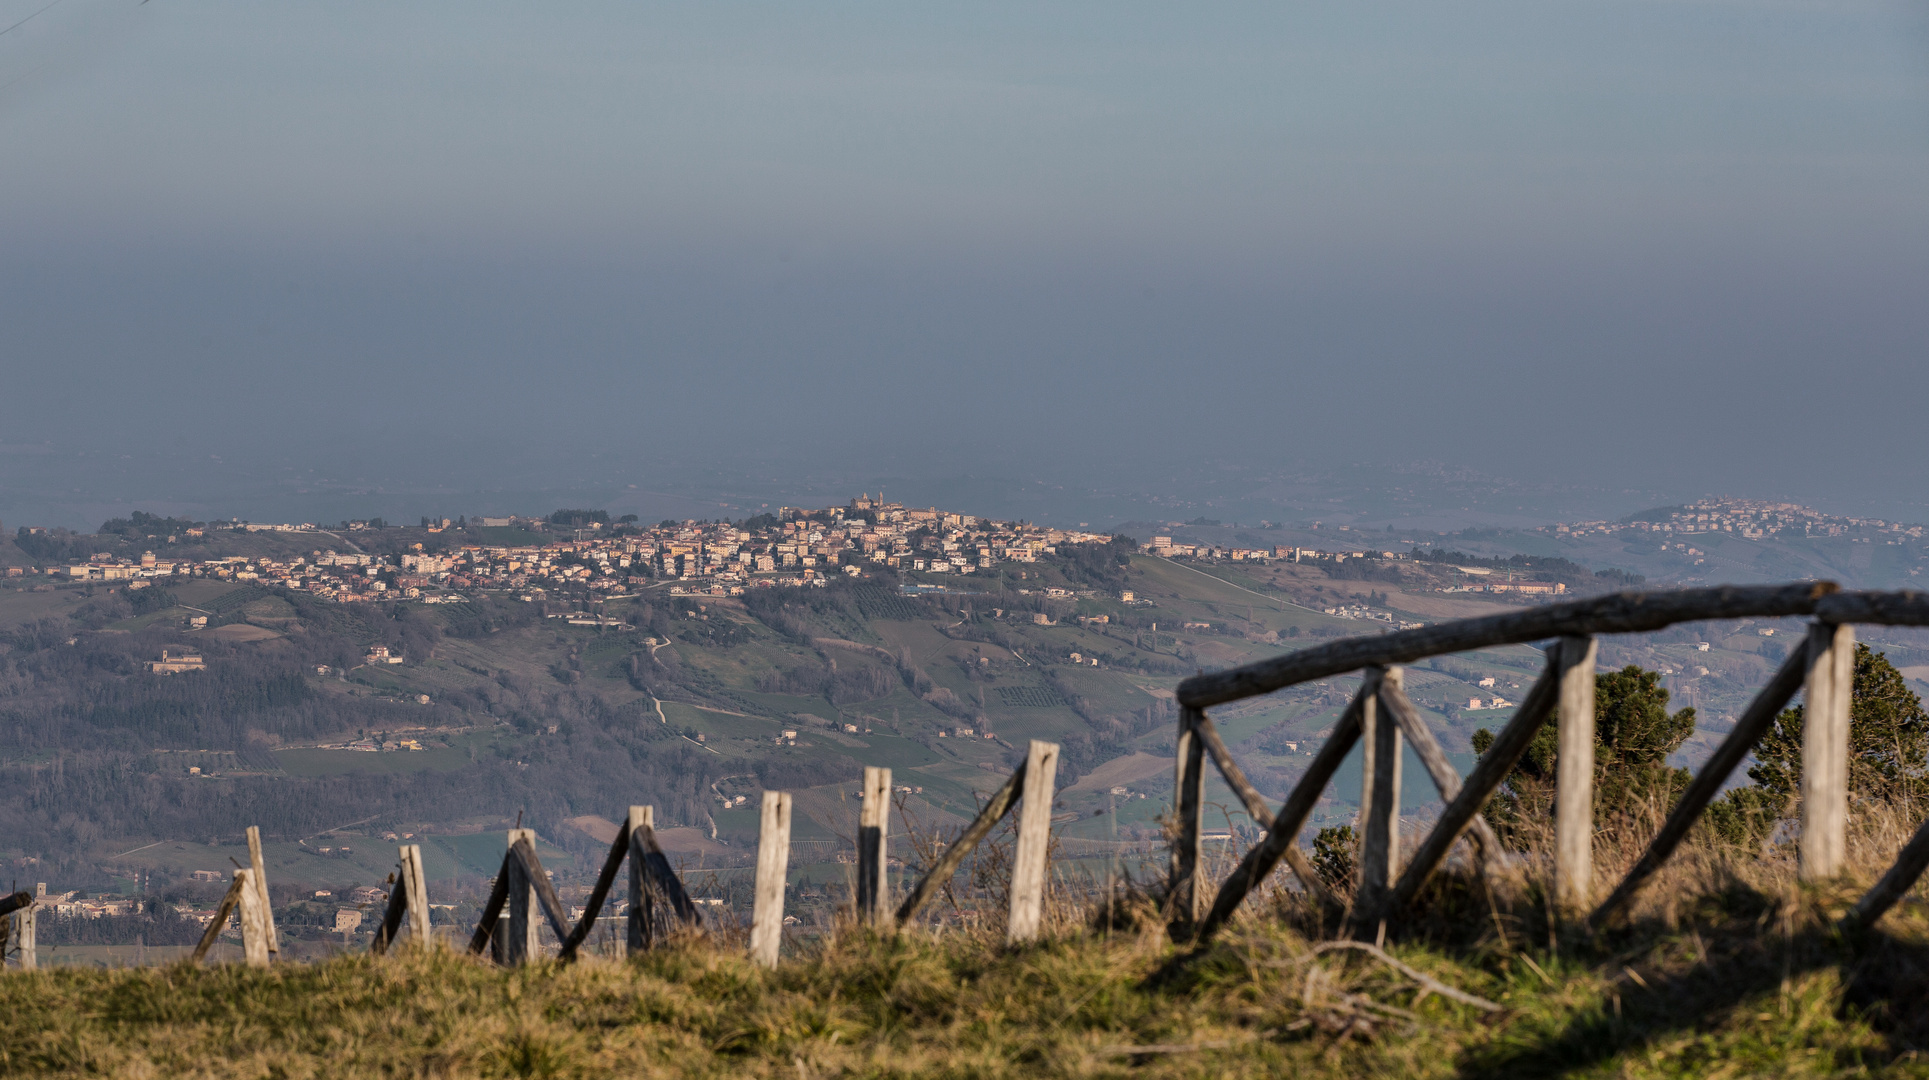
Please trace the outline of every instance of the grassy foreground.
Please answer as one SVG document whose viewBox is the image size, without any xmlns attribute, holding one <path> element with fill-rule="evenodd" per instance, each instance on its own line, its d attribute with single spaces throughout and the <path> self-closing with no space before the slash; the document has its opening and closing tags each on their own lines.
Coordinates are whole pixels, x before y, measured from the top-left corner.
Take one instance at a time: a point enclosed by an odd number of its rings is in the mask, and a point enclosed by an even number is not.
<svg viewBox="0 0 1929 1080">
<path fill-rule="evenodd" d="M 978 934 L 910 932 L 893 940 L 850 931 L 765 973 L 721 944 L 694 939 L 630 962 L 598 960 L 504 971 L 443 951 L 427 956 L 355 957 L 255 971 L 236 966 L 10 973 L 0 980 L 0 1070 L 10 1075 L 143 1077 L 1032 1076 L 1036 1075 L 1470 1077 L 1576 1076 L 1681 1077 L 1929 1075 L 1929 1063 L 1913 1048 L 1929 1044 L 1929 924 L 1918 905 L 1893 913 L 1878 934 L 1846 939 L 1828 928 L 1850 891 L 1793 891 L 1777 896 L 1735 882 L 1674 913 L 1598 939 L 1562 938 L 1496 907 L 1485 932 L 1461 941 L 1388 945 L 1388 953 L 1420 973 L 1501 1006 L 1497 1013 L 1423 993 L 1413 979 L 1371 955 L 1340 948 L 1321 952 L 1295 928 L 1308 918 L 1285 909 L 1255 916 L 1196 957 L 1166 941 L 1156 928 L 1078 929 L 1016 951 Z"/>
</svg>

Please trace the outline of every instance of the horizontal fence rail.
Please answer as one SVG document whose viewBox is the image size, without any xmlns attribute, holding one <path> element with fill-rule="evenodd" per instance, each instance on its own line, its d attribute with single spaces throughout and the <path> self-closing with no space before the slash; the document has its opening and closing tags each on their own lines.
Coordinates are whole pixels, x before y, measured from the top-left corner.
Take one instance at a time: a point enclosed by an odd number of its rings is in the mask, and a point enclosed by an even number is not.
<svg viewBox="0 0 1929 1080">
<path fill-rule="evenodd" d="M 1929 593 L 1844 591 L 1827 581 L 1772 586 L 1731 586 L 1663 592 L 1629 592 L 1337 642 L 1186 680 L 1176 689 L 1181 710 L 1175 756 L 1174 825 L 1168 893 L 1174 929 L 1206 941 L 1234 915 L 1247 896 L 1284 861 L 1322 904 L 1338 903 L 1296 846 L 1299 833 L 1347 754 L 1364 739 L 1368 743 L 1361 802 L 1361 875 L 1349 922 L 1355 934 L 1372 935 L 1410 907 L 1460 839 L 1472 838 L 1481 867 L 1505 853 L 1481 811 L 1557 709 L 1559 717 L 1552 894 L 1561 913 L 1584 913 L 1592 897 L 1595 635 L 1657 631 L 1678 623 L 1741 618 L 1814 617 L 1806 642 L 1779 669 L 1686 789 L 1642 856 L 1585 922 L 1596 928 L 1612 919 L 1670 857 L 1729 777 L 1765 735 L 1782 709 L 1806 685 L 1809 719 L 1804 728 L 1800 868 L 1807 881 L 1834 876 L 1845 863 L 1849 708 L 1855 638 L 1851 623 L 1929 626 Z M 1457 774 L 1405 692 L 1400 664 L 1449 653 L 1544 641 L 1547 665 L 1510 720 L 1464 780 Z M 1362 672 L 1362 686 L 1276 814 L 1269 810 L 1205 712 L 1212 706 L 1355 670 Z M 1205 762 L 1210 759 L 1264 833 L 1205 905 L 1199 827 Z M 1401 868 L 1398 829 L 1401 743 L 1411 743 L 1446 805 L 1438 820 Z M 1909 890 L 1929 865 L 1929 822 L 1923 824 L 1886 875 L 1843 920 L 1870 925 Z"/>
<path fill-rule="evenodd" d="M 1390 666 L 1443 654 L 1571 636 L 1654 631 L 1680 622 L 1753 617 L 1784 617 L 1816 614 L 1819 602 L 1837 591 L 1834 583 L 1820 582 L 1786 586 L 1724 587 L 1662 593 L 1632 592 L 1342 641 L 1219 672 L 1195 676 L 1180 683 L 1176 694 L 1181 705 L 1202 708 L 1372 666 Z M 1903 613 L 1920 610 L 1923 621 L 1929 623 L 1929 598 L 1922 598 L 1917 606 L 1868 604 L 1867 611 L 1888 613 L 1891 618 L 1837 617 L 1830 621 L 1892 622 L 1913 625 Z"/>
</svg>

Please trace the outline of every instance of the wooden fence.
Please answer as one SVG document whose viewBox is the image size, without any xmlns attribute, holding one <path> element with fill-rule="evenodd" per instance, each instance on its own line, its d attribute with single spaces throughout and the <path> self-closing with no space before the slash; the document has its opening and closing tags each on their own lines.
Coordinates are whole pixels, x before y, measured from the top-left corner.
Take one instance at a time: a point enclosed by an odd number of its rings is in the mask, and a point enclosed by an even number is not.
<svg viewBox="0 0 1929 1080">
<path fill-rule="evenodd" d="M 1351 918 L 1352 933 L 1374 935 L 1403 916 L 1458 841 L 1468 839 L 1480 864 L 1501 856 L 1501 842 L 1479 814 L 1555 708 L 1559 709 L 1552 886 L 1559 908 L 1597 928 L 1612 919 L 1669 858 L 1706 807 L 1799 690 L 1805 692 L 1798 856 L 1803 880 L 1833 878 L 1846 863 L 1848 735 L 1856 623 L 1929 627 L 1929 593 L 1844 591 L 1822 583 L 1625 593 L 1333 643 L 1182 681 L 1175 758 L 1174 837 L 1170 852 L 1168 901 L 1175 930 L 1208 941 L 1283 861 L 1309 892 L 1326 904 L 1338 903 L 1296 845 L 1298 836 L 1348 752 L 1364 742 L 1360 878 Z M 1598 634 L 1648 632 L 1686 621 L 1809 616 L 1808 636 L 1762 689 L 1684 792 L 1644 852 L 1604 901 L 1592 908 L 1594 674 Z M 672 928 L 657 923 L 660 905 L 685 929 L 701 929 L 702 918 L 655 839 L 652 807 L 632 806 L 574 926 L 541 865 L 532 830 L 510 830 L 505 856 L 468 948 L 510 965 L 539 956 L 539 925 L 548 922 L 565 963 L 576 958 L 628 862 L 627 950 L 648 950 Z M 1008 940 L 1027 941 L 1041 933 L 1059 746 L 1033 740 L 1024 761 L 895 909 L 890 906 L 887 846 L 891 770 L 866 768 L 858 836 L 855 915 L 880 930 L 907 924 L 1014 807 L 1020 808 L 1008 913 Z M 1547 664 L 1512 717 L 1464 779 L 1454 769 L 1405 691 L 1401 664 L 1442 654 L 1542 641 Z M 1206 709 L 1216 705 L 1351 671 L 1363 673 L 1360 688 L 1278 811 L 1270 809 L 1225 745 Z M 781 948 L 792 800 L 787 792 L 764 792 L 749 952 L 757 962 L 774 967 Z M 192 957 L 200 962 L 238 908 L 246 963 L 263 967 L 278 950 L 257 829 L 248 829 L 250 866 L 240 868 Z M 1204 769 L 1209 758 L 1264 834 L 1214 892 L 1203 879 Z M 385 953 L 406 921 L 416 942 L 429 943 L 429 909 L 419 847 L 401 847 L 396 880 L 371 948 Z M 1929 824 L 1925 821 L 1878 883 L 1844 916 L 1844 922 L 1871 925 L 1912 888 L 1929 864 Z M 1445 807 L 1411 855 L 1402 852 L 1399 831 L 1403 746 L 1410 743 Z M 33 964 L 33 895 L 0 896 L 0 911 L 26 967 Z"/>
<path fill-rule="evenodd" d="M 1803 880 L 1837 876 L 1846 861 L 1848 729 L 1856 623 L 1929 626 L 1929 595 L 1913 592 L 1843 592 L 1830 582 L 1787 585 L 1625 593 L 1338 642 L 1187 680 L 1176 691 L 1181 707 L 1176 752 L 1176 835 L 1171 848 L 1168 893 L 1174 929 L 1206 941 L 1230 919 L 1249 894 L 1284 861 L 1307 890 L 1329 902 L 1331 895 L 1297 847 L 1297 837 L 1341 763 L 1356 744 L 1364 743 L 1360 879 L 1351 919 L 1351 932 L 1371 937 L 1405 913 L 1456 843 L 1469 834 L 1482 861 L 1500 854 L 1499 841 L 1479 813 L 1558 706 L 1553 892 L 1561 909 L 1597 928 L 1612 919 L 1668 859 L 1692 825 L 1799 689 L 1806 700 L 1798 855 Z M 1684 621 L 1812 616 L 1804 648 L 1794 652 L 1754 700 L 1681 797 L 1643 854 L 1604 901 L 1587 911 L 1595 892 L 1592 860 L 1595 634 L 1650 632 Z M 1405 691 L 1401 664 L 1437 655 L 1545 641 L 1546 667 L 1511 719 L 1465 778 L 1454 771 Z M 1362 686 L 1276 814 L 1250 784 L 1205 711 L 1212 706 L 1351 671 L 1362 672 Z M 1208 756 L 1265 834 L 1209 898 L 1201 860 L 1204 768 Z M 1401 857 L 1399 827 L 1402 743 L 1411 743 L 1445 805 L 1439 819 L 1409 857 Z M 1924 822 L 1890 869 L 1844 919 L 1871 924 L 1908 891 L 1929 864 L 1929 822 Z"/>
<path fill-rule="evenodd" d="M 1021 806 L 1008 919 L 1008 937 L 1015 942 L 1035 938 L 1041 929 L 1058 745 L 1033 740 L 1025 760 L 897 908 L 891 908 L 887 843 L 893 785 L 890 768 L 865 768 L 858 833 L 853 913 L 858 922 L 886 930 L 907 923 L 1014 805 Z M 469 948 L 479 954 L 488 945 L 498 963 L 517 964 L 537 956 L 535 912 L 539 910 L 562 945 L 559 959 L 571 962 L 588 936 L 626 858 L 629 863 L 628 952 L 649 950 L 662 934 L 654 919 L 659 900 L 665 902 L 685 929 L 701 929 L 702 919 L 654 837 L 652 807 L 633 806 L 577 921 L 571 928 L 535 853 L 533 831 L 512 831 L 508 851 Z M 750 956 L 764 966 L 776 966 L 782 942 L 792 802 L 790 792 L 764 792 L 750 936 Z M 415 854 L 416 876 L 405 875 L 392 895 L 383 931 L 390 936 L 401 921 L 405 894 L 420 888 L 419 853 Z M 378 933 L 376 950 L 383 948 L 387 938 Z"/>
<path fill-rule="evenodd" d="M 510 829 L 505 853 L 467 950 L 513 967 L 540 957 L 540 927 L 545 922 L 561 944 L 558 957 L 565 964 L 579 957 L 624 867 L 628 863 L 627 953 L 652 949 L 673 927 L 658 924 L 659 909 L 667 907 L 682 930 L 702 930 L 703 918 L 655 837 L 653 807 L 632 805 L 574 925 L 538 857 L 533 829 Z M 1042 930 L 1048 868 L 1051 814 L 1060 746 L 1032 740 L 1025 760 L 903 900 L 892 909 L 887 850 L 892 785 L 890 769 L 866 767 L 859 826 L 854 914 L 858 921 L 885 930 L 908 923 L 1014 806 L 1020 809 L 1008 914 L 1008 941 L 1034 940 Z M 750 956 L 765 967 L 777 965 L 783 934 L 792 794 L 767 790 L 763 799 L 750 940 Z M 247 829 L 251 866 L 238 868 L 191 958 L 202 963 L 238 910 L 246 964 L 266 967 L 278 949 L 257 828 Z M 383 917 L 373 935 L 371 951 L 384 955 L 406 925 L 417 948 L 429 948 L 433 936 L 420 846 L 402 845 Z M 0 919 L 14 914 L 27 945 L 22 966 L 32 967 L 32 893 L 0 898 Z"/>
</svg>

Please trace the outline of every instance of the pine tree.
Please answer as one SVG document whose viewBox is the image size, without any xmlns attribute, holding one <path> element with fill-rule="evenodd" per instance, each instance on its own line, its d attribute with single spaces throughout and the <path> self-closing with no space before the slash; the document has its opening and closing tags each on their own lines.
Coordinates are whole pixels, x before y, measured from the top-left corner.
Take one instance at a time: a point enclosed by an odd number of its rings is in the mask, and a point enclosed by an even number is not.
<svg viewBox="0 0 1929 1080">
<path fill-rule="evenodd" d="M 1314 852 L 1311 861 L 1319 875 L 1331 889 L 1349 891 L 1356 887 L 1355 875 L 1356 865 L 1354 854 L 1359 845 L 1359 838 L 1351 826 L 1323 827 L 1317 834 L 1314 841 Z"/>
<path fill-rule="evenodd" d="M 1665 806 L 1691 779 L 1689 770 L 1669 767 L 1666 759 L 1694 733 L 1694 709 L 1668 712 L 1669 693 L 1660 683 L 1660 674 L 1630 664 L 1619 671 L 1597 675 L 1595 713 L 1595 820 L 1604 821 L 1626 814 L 1650 800 Z M 1555 708 L 1487 806 L 1486 815 L 1503 832 L 1513 830 L 1528 818 L 1551 815 L 1558 760 L 1558 712 Z M 1495 739 L 1483 728 L 1473 734 L 1473 748 L 1484 755 Z"/>
<path fill-rule="evenodd" d="M 1886 656 L 1858 643 L 1855 650 L 1849 729 L 1849 785 L 1852 798 L 1889 803 L 1929 796 L 1929 777 L 1925 777 L 1925 763 L 1929 756 L 1929 712 Z M 1740 844 L 1756 844 L 1783 818 L 1792 813 L 1800 789 L 1805 704 L 1782 711 L 1755 751 L 1756 763 L 1747 771 L 1753 785 L 1736 789 L 1708 809 L 1708 819 L 1718 836 Z"/>
</svg>

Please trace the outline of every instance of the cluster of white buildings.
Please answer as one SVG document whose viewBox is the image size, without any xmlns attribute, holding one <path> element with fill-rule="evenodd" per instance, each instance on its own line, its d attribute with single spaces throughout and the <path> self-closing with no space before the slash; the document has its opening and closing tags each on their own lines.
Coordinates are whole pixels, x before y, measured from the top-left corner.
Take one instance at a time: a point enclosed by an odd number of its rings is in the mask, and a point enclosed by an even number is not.
<svg viewBox="0 0 1929 1080">
<path fill-rule="evenodd" d="M 1905 538 L 1922 539 L 1925 527 L 1878 519 L 1831 516 L 1799 504 L 1720 498 L 1691 503 L 1672 511 L 1663 519 L 1627 522 L 1596 521 L 1545 526 L 1541 531 L 1564 537 L 1619 534 L 1627 532 L 1673 535 L 1720 533 L 1754 539 L 1779 535 L 1839 537 L 1852 535 L 1871 539 L 1877 535 L 1887 535 L 1889 543 L 1900 543 Z M 1666 546 L 1687 548 L 1683 545 L 1671 543 Z"/>
<path fill-rule="evenodd" d="M 1033 562 L 1067 544 L 1109 543 L 1110 535 L 1057 529 L 893 503 L 862 496 L 846 506 L 813 511 L 784 508 L 763 527 L 751 529 L 724 522 L 634 528 L 595 526 L 574 532 L 577 537 L 536 547 L 470 545 L 441 553 L 418 549 L 398 556 L 324 550 L 285 560 L 236 556 L 200 561 L 162 559 L 147 551 L 135 562 L 104 554 L 54 571 L 73 581 L 123 582 L 132 589 L 202 578 L 279 586 L 342 602 L 399 599 L 459 602 L 461 589 L 529 590 L 574 585 L 616 596 L 658 581 L 703 582 L 708 592 L 740 593 L 745 587 L 820 584 L 832 574 L 860 575 L 866 564 L 927 573 L 975 574 L 1005 562 Z"/>
<path fill-rule="evenodd" d="M 1263 548 L 1257 549 L 1177 542 L 1170 536 L 1154 536 L 1147 542 L 1140 544 L 1139 548 L 1141 552 L 1168 558 L 1180 557 L 1189 558 L 1228 559 L 1236 561 L 1261 561 L 1279 558 L 1291 558 L 1295 548 Z"/>
<path fill-rule="evenodd" d="M 1169 536 L 1155 536 L 1139 546 L 1141 552 L 1167 558 L 1175 557 L 1237 561 L 1344 562 L 1349 559 L 1373 557 L 1389 560 L 1401 560 L 1409 557 L 1406 553 L 1360 549 L 1344 550 L 1326 550 L 1300 546 L 1279 546 L 1268 548 L 1252 548 L 1176 542 Z"/>
</svg>

